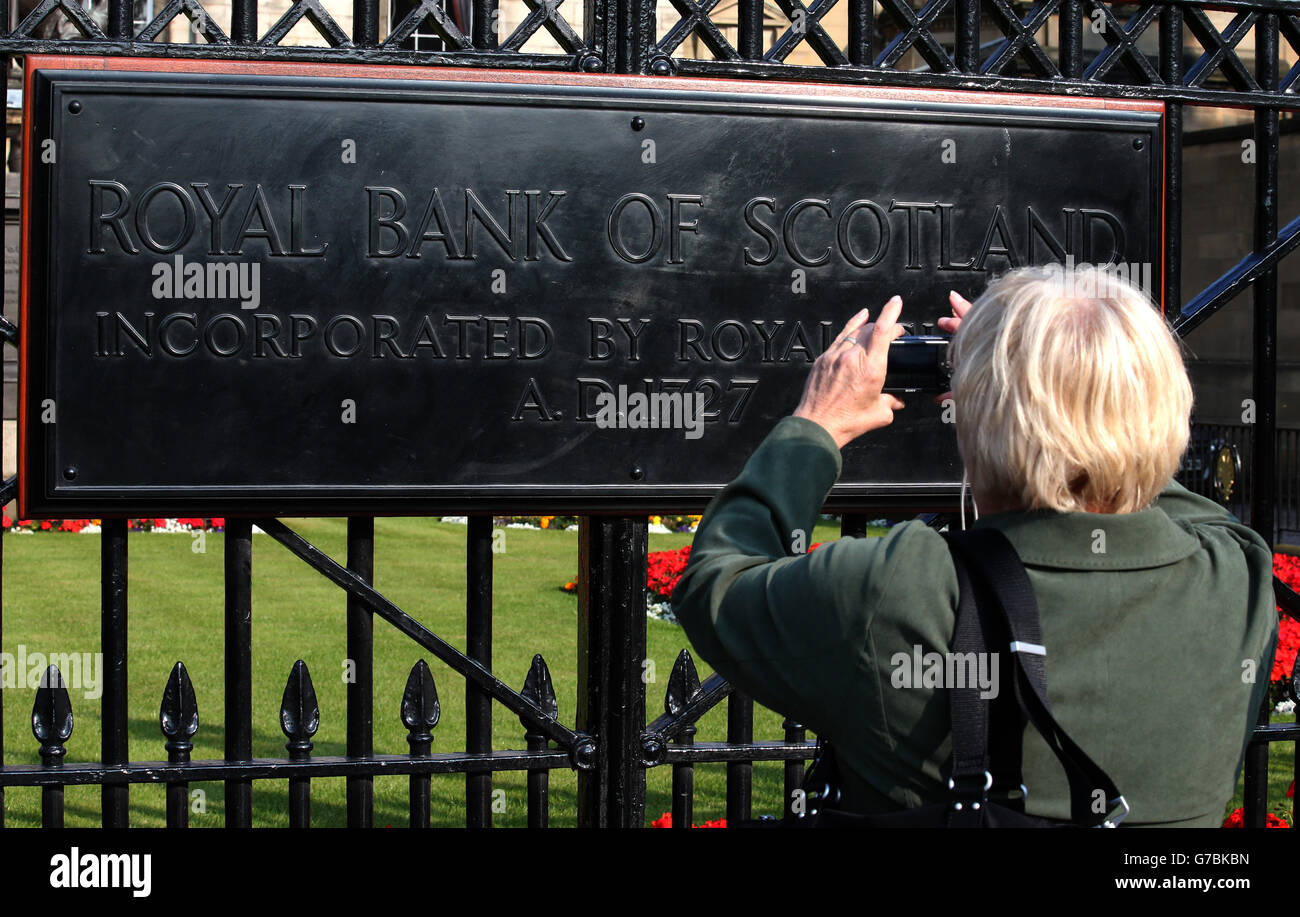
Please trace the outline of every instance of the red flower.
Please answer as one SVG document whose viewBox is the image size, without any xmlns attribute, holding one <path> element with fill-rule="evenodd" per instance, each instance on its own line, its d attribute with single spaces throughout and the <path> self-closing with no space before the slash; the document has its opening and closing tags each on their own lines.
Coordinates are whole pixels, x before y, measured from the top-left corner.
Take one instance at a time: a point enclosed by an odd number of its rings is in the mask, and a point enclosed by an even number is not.
<svg viewBox="0 0 1300 917">
<path fill-rule="evenodd" d="M 647 578 L 647 588 L 653 593 L 666 598 L 670 597 L 687 565 L 692 547 L 687 545 L 675 551 L 665 551 L 651 552 L 648 557 Z"/>
<path fill-rule="evenodd" d="M 7 514 L 3 514 L 3 527 L 7 529 L 13 526 L 13 521 Z"/>
<path fill-rule="evenodd" d="M 1244 828 L 1244 807 L 1237 807 L 1225 820 L 1222 827 L 1227 828 Z M 1272 813 L 1267 813 L 1266 818 L 1266 828 L 1287 828 L 1291 827 L 1285 820 Z"/>
<path fill-rule="evenodd" d="M 1283 612 L 1279 606 L 1278 611 L 1280 617 L 1278 639 L 1270 680 L 1275 682 L 1289 680 L 1294 669 L 1297 655 L 1300 650 L 1300 623 Z M 1293 589 L 1300 590 L 1300 557 L 1278 554 L 1274 554 L 1274 573 Z"/>
<path fill-rule="evenodd" d="M 688 563 L 692 545 L 687 545 L 680 549 L 652 552 L 648 555 L 647 578 L 647 587 L 650 592 L 668 600 L 677 586 Z M 809 552 L 819 548 L 823 543 L 819 542 L 811 545 Z"/>
<path fill-rule="evenodd" d="M 666 811 L 658 818 L 651 822 L 651 828 L 671 828 L 673 825 L 671 811 Z M 701 825 L 692 825 L 691 828 L 726 828 L 726 823 L 725 819 L 708 820 Z"/>
</svg>

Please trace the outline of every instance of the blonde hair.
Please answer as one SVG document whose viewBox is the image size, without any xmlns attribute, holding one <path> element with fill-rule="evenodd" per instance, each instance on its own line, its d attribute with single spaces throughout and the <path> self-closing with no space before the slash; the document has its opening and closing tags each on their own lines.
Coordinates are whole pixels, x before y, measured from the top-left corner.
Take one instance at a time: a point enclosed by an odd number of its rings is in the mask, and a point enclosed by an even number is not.
<svg viewBox="0 0 1300 917">
<path fill-rule="evenodd" d="M 1187 445 L 1193 396 L 1179 340 L 1145 294 L 1126 280 L 1095 266 L 1065 269 L 1060 264 L 1015 270 L 995 280 L 973 304 L 956 332 L 950 351 L 959 449 L 975 490 L 1008 506 L 1026 510 L 1134 512 L 1149 506 L 1175 472 Z"/>
</svg>

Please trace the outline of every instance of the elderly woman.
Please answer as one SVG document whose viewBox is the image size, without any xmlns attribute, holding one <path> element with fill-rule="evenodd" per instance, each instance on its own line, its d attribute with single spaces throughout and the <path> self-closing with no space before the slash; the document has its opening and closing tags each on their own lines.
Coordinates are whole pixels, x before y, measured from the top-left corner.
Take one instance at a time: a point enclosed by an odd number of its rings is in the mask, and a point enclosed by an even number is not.
<svg viewBox="0 0 1300 917">
<path fill-rule="evenodd" d="M 1188 440 L 1192 394 L 1177 338 L 1143 293 L 1108 273 L 1052 267 L 1016 270 L 996 280 L 973 305 L 952 293 L 953 316 L 939 323 L 955 335 L 950 351 L 957 439 L 977 510 L 974 527 L 997 527 L 1025 564 L 1040 610 L 1048 689 L 1057 721 L 1114 780 L 1133 808 L 1126 825 L 1218 826 L 1234 790 L 1251 727 L 1266 691 L 1277 627 L 1270 548 L 1258 534 L 1211 501 L 1190 493 L 1172 479 Z M 947 543 L 919 520 L 896 525 L 882 538 L 846 538 L 797 555 L 841 469 L 841 447 L 888 424 L 905 404 L 883 391 L 889 343 L 900 335 L 901 299 L 893 297 L 873 324 L 862 310 L 814 365 L 797 411 L 780 422 L 706 512 L 672 604 L 697 652 L 738 689 L 815 730 L 837 748 L 845 811 L 885 813 L 947 800 L 951 718 L 945 690 L 895 676 L 899 655 L 949 651 L 959 590 Z M 1027 814 L 1069 820 L 1069 791 L 1062 768 L 1037 732 L 1028 726 L 1022 741 Z"/>
</svg>

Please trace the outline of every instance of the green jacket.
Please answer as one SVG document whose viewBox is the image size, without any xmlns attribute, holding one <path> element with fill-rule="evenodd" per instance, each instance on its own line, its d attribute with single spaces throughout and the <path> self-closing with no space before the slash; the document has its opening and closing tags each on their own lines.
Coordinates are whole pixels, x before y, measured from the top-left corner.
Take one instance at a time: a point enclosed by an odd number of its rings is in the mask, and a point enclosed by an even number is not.
<svg viewBox="0 0 1300 917">
<path fill-rule="evenodd" d="M 945 540 L 919 520 L 896 525 L 883 538 L 844 538 L 799 555 L 841 470 L 841 456 L 828 432 L 813 422 L 789 416 L 777 424 L 741 472 L 711 503 L 696 533 L 690 561 L 673 597 L 673 607 L 697 653 L 740 690 L 834 742 L 844 774 L 844 807 L 857 812 L 887 811 L 945 800 L 951 741 L 947 693 L 931 686 L 896 686 L 897 655 L 949 651 L 959 590 Z M 1010 512 L 981 517 L 973 527 L 996 527 L 1006 535 L 1025 564 L 1040 607 L 1049 693 L 1058 722 L 1110 775 L 1133 808 L 1126 825 L 1218 826 L 1234 791 L 1249 734 L 1268 687 L 1278 623 L 1272 589 L 1272 557 L 1265 540 L 1222 508 L 1171 481 L 1152 508 L 1129 514 Z M 1068 787 L 1060 765 L 1031 725 L 1025 732 L 1023 764 L 1029 814 L 1069 818 Z"/>
</svg>

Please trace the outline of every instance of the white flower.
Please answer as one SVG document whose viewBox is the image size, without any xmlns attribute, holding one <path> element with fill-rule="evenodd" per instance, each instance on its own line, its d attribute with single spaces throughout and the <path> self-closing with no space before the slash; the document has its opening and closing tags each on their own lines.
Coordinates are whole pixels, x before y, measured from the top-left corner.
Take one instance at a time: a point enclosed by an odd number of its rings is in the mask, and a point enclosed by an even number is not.
<svg viewBox="0 0 1300 917">
<path fill-rule="evenodd" d="M 657 596 L 647 590 L 647 617 L 652 618 L 681 626 L 672 610 L 671 605 L 667 600 L 657 600 Z"/>
<path fill-rule="evenodd" d="M 1278 703 L 1275 708 L 1275 712 L 1279 714 L 1290 714 L 1295 712 L 1295 707 L 1296 705 L 1294 700 L 1283 700 Z"/>
</svg>

